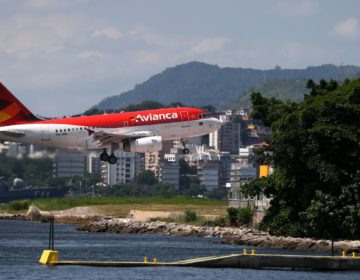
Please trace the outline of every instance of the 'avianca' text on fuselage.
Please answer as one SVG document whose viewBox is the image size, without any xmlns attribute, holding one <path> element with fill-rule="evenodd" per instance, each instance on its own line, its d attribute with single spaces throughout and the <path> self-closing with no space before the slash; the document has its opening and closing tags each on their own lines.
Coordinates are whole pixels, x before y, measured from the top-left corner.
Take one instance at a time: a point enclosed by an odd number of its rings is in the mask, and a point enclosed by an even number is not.
<svg viewBox="0 0 360 280">
<path fill-rule="evenodd" d="M 196 108 L 187 107 L 169 108 L 111 114 L 42 120 L 38 118 L 33 114 L 13 95 L 0 83 L 0 136 L 1 140 L 52 147 L 93 149 L 97 150 L 102 149 L 103 151 L 100 155 L 101 160 L 114 164 L 117 160 L 113 152 L 116 149 L 122 149 L 126 151 L 143 153 L 160 151 L 164 140 L 189 138 L 208 134 L 220 128 L 222 123 L 218 119 L 207 117 L 204 111 Z M 183 153 L 189 153 L 188 149 L 184 147 Z"/>
<path fill-rule="evenodd" d="M 175 112 L 170 113 L 169 111 L 169 113 L 165 113 L 155 114 L 150 113 L 146 115 L 144 115 L 138 114 L 136 118 L 137 121 L 146 121 L 167 120 L 176 119 L 178 118 L 178 114 Z"/>
</svg>

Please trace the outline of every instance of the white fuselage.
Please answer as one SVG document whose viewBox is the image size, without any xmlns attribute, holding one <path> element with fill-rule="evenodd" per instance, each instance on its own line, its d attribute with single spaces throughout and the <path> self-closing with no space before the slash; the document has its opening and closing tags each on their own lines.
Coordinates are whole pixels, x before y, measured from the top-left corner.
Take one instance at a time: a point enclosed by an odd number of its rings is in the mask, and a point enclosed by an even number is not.
<svg viewBox="0 0 360 280">
<path fill-rule="evenodd" d="M 206 118 L 197 120 L 146 125 L 138 126 L 133 126 L 114 128 L 92 127 L 64 124 L 23 124 L 0 127 L 0 137 L 2 140 L 28 144 L 32 144 L 49 147 L 71 148 L 99 149 L 104 148 L 99 141 L 94 140 L 89 130 L 96 132 L 101 131 L 112 134 L 116 134 L 120 135 L 124 134 L 135 133 L 138 131 L 147 131 L 151 132 L 155 135 L 161 136 L 163 140 L 169 140 L 179 138 L 188 138 L 205 135 L 221 128 L 221 121 L 215 118 Z"/>
</svg>

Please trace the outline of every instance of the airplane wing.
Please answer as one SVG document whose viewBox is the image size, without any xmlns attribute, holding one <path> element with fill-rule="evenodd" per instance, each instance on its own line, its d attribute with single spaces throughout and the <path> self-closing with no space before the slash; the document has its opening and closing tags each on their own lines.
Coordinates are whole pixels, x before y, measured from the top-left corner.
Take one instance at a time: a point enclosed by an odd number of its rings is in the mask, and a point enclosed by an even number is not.
<svg viewBox="0 0 360 280">
<path fill-rule="evenodd" d="M 150 131 L 144 131 L 138 131 L 121 134 L 110 133 L 102 131 L 94 132 L 92 131 L 93 140 L 101 142 L 101 146 L 104 146 L 113 143 L 120 143 L 124 141 L 125 140 L 130 139 L 130 140 L 144 137 L 155 136 L 154 132 Z"/>
</svg>

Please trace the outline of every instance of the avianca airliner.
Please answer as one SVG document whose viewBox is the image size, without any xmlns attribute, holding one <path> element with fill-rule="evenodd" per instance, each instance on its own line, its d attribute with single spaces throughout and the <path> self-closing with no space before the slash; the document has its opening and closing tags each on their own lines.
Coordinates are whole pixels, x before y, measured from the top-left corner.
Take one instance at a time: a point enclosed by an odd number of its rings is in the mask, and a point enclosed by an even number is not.
<svg viewBox="0 0 360 280">
<path fill-rule="evenodd" d="M 161 151 L 163 140 L 169 140 L 178 138 L 184 139 L 208 134 L 219 129 L 222 124 L 220 120 L 206 116 L 205 111 L 195 108 L 185 107 L 138 111 L 103 115 L 74 117 L 45 120 L 40 119 L 30 112 L 5 86 L 0 83 L 0 140 L 29 144 L 34 144 L 48 147 L 71 148 L 82 148 L 92 150 L 103 150 L 100 155 L 100 159 L 114 165 L 118 160 L 114 154 L 115 149 L 122 149 L 129 152 L 138 152 L 143 153 Z M 190 153 L 184 144 L 183 154 Z"/>
</svg>

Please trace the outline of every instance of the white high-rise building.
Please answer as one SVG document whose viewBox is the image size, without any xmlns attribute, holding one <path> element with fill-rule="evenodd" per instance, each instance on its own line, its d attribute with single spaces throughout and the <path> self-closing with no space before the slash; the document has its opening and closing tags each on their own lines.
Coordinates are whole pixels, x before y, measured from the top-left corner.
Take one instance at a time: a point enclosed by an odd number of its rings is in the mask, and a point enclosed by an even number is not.
<svg viewBox="0 0 360 280">
<path fill-rule="evenodd" d="M 120 183 L 127 183 L 132 181 L 139 172 L 138 168 L 142 166 L 139 162 L 144 159 L 138 154 L 130 152 L 125 152 L 121 150 L 115 150 L 115 154 L 118 159 L 116 164 L 111 165 L 106 162 L 102 162 L 102 177 L 104 182 L 109 185 L 112 185 Z"/>
<path fill-rule="evenodd" d="M 215 148 L 216 150 L 229 152 L 233 154 L 237 154 L 238 150 L 241 146 L 241 123 L 237 120 L 236 115 L 233 114 L 231 110 L 227 110 L 225 113 L 219 116 L 219 119 L 224 123 L 220 129 L 216 131 L 209 134 L 209 146 Z"/>
</svg>

